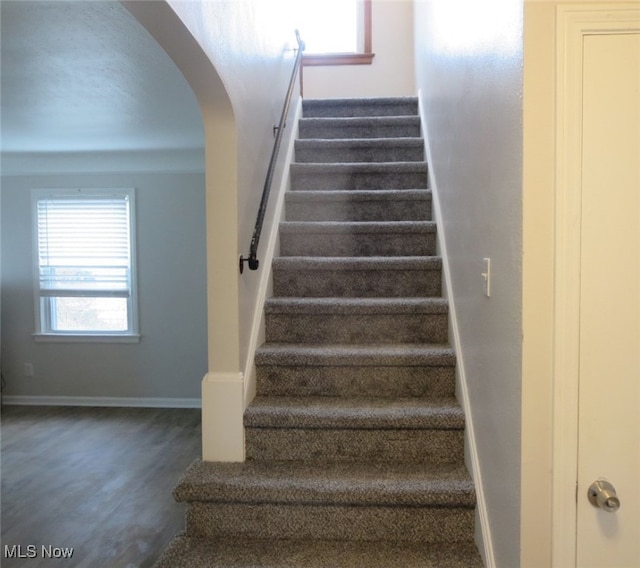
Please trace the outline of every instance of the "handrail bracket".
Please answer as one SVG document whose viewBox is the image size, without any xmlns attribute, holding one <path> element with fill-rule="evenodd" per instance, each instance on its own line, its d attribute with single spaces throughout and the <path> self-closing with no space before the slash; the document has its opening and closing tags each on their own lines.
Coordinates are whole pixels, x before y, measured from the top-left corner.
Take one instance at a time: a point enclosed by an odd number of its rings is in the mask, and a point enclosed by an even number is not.
<svg viewBox="0 0 640 568">
<path fill-rule="evenodd" d="M 259 260 L 255 256 L 250 254 L 246 259 L 243 255 L 240 255 L 239 260 L 239 270 L 241 275 L 244 271 L 244 262 L 248 263 L 250 270 L 257 270 L 259 267 Z"/>
</svg>

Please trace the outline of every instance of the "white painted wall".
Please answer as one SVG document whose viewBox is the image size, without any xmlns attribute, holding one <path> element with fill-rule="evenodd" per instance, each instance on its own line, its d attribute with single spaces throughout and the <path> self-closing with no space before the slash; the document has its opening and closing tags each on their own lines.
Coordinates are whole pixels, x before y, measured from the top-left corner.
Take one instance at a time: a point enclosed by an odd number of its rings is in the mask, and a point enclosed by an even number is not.
<svg viewBox="0 0 640 568">
<path fill-rule="evenodd" d="M 11 396 L 96 397 L 176 399 L 199 399 L 201 380 L 207 365 L 205 216 L 205 187 L 203 171 L 177 173 L 167 172 L 117 172 L 111 156 L 102 156 L 112 173 L 74 173 L 73 169 L 84 169 L 85 157 L 79 157 L 71 163 L 58 156 L 58 170 L 67 169 L 67 173 L 34 172 L 3 176 L 1 180 L 2 208 L 1 228 L 2 258 L 2 369 L 8 384 L 6 394 Z M 132 344 L 35 343 L 31 335 L 34 331 L 34 306 L 32 270 L 31 188 L 52 188 L 83 187 L 136 187 L 138 277 L 141 342 Z M 34 364 L 35 378 L 23 378 L 23 365 L 26 361 Z"/>
<path fill-rule="evenodd" d="M 479 469 L 482 479 L 483 506 L 491 536 L 495 566 L 518 566 L 520 557 L 520 466 L 522 281 L 522 2 L 500 1 L 481 3 L 474 0 L 418 1 L 415 5 L 416 74 L 431 152 L 431 172 L 443 219 L 442 231 L 449 263 L 450 281 L 460 343 L 459 378 L 466 383 L 478 462 L 472 465 Z M 482 258 L 491 257 L 492 291 L 490 299 L 483 295 Z"/>
<path fill-rule="evenodd" d="M 413 28 L 413 0 L 372 0 L 372 50 L 375 56 L 371 65 L 326 66 L 310 66 L 304 68 L 304 97 L 309 98 L 369 97 L 376 96 L 415 96 Z"/>
</svg>

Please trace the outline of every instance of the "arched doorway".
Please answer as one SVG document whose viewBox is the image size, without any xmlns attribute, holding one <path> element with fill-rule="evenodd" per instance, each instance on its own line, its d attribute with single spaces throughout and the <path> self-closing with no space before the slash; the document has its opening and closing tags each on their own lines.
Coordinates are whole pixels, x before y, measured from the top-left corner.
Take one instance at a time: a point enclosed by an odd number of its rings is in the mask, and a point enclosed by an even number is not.
<svg viewBox="0 0 640 568">
<path fill-rule="evenodd" d="M 237 238 L 237 138 L 235 118 L 230 98 L 217 69 L 168 2 L 141 2 L 122 0 L 123 4 L 151 34 L 177 65 L 191 86 L 199 103 L 205 129 L 205 160 L 207 239 L 208 372 L 203 381 L 203 459 L 211 461 L 244 461 L 244 434 L 242 420 L 244 408 L 244 389 L 239 365 L 240 353 L 238 326 L 239 301 L 237 272 L 223 267 L 236 267 L 238 255 Z"/>
</svg>

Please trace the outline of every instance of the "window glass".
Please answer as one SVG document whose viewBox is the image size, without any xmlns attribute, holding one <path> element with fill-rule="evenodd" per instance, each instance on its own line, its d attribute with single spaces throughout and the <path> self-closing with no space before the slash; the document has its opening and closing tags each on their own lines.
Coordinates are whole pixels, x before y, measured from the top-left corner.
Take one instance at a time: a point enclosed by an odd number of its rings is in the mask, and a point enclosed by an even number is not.
<svg viewBox="0 0 640 568">
<path fill-rule="evenodd" d="M 362 50 L 359 44 L 359 2 L 355 0 L 306 0 L 296 4 L 298 11 L 298 28 L 306 45 L 305 52 L 309 54 L 334 53 L 355 53 Z"/>
<path fill-rule="evenodd" d="M 128 327 L 127 300 L 123 298 L 53 297 L 49 299 L 51 315 L 51 332 L 126 332 Z"/>
<path fill-rule="evenodd" d="M 372 65 L 374 55 L 372 48 L 372 0 L 299 0 L 294 3 L 294 10 L 297 16 L 297 26 L 306 46 L 303 61 L 303 66 L 350 65 Z"/>
</svg>

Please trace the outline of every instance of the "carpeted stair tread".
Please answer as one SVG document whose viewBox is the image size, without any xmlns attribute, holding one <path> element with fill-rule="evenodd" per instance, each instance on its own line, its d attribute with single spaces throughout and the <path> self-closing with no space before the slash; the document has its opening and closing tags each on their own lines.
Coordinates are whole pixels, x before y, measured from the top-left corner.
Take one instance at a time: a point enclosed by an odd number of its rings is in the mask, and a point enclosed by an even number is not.
<svg viewBox="0 0 640 568">
<path fill-rule="evenodd" d="M 402 162 L 346 163 L 295 163 L 291 165 L 291 173 L 318 174 L 334 173 L 343 174 L 373 173 L 377 174 L 389 172 L 415 172 L 424 173 L 427 169 L 427 163 L 423 161 L 417 162 Z"/>
<path fill-rule="evenodd" d="M 455 396 L 455 355 L 452 349 L 442 345 L 402 345 L 396 344 L 380 345 L 345 344 L 335 345 L 266 343 L 262 345 L 256 354 L 256 366 L 258 394 L 276 396 L 329 396 L 399 398 L 426 397 L 434 400 Z"/>
<path fill-rule="evenodd" d="M 369 138 L 335 139 L 300 139 L 295 142 L 296 163 L 319 162 L 325 163 L 364 162 L 418 162 L 424 160 L 424 147 L 423 140 L 418 137 L 401 137 L 397 138 Z"/>
<path fill-rule="evenodd" d="M 270 342 L 305 343 L 348 343 L 369 344 L 373 342 L 398 343 L 445 342 L 448 338 L 448 320 L 446 304 L 438 303 L 431 305 L 427 302 L 411 302 L 412 298 L 407 298 L 405 302 L 389 300 L 385 303 L 375 302 L 379 299 L 356 298 L 354 302 L 346 298 L 334 303 L 328 299 L 298 298 L 291 302 L 286 298 L 280 298 L 266 305 L 265 322 L 266 340 Z"/>
<path fill-rule="evenodd" d="M 306 366 L 453 366 L 456 362 L 455 354 L 452 348 L 446 345 L 438 344 L 372 344 L 366 345 L 328 344 L 318 345 L 274 343 L 265 343 L 256 350 L 256 365 L 272 364 L 270 365 Z"/>
<path fill-rule="evenodd" d="M 366 314 L 442 314 L 448 312 L 448 300 L 441 298 L 338 298 L 274 297 L 267 300 L 265 304 L 265 314 L 347 314 L 351 315 Z"/>
<path fill-rule="evenodd" d="M 282 503 L 367 506 L 378 505 L 454 507 L 475 507 L 475 495 L 473 483 L 465 467 L 460 465 L 353 463 L 338 463 L 272 462 L 249 461 L 242 463 L 211 463 L 198 460 L 192 464 L 173 492 L 178 502 L 201 501 L 260 503 Z"/>
<path fill-rule="evenodd" d="M 300 203 L 332 201 L 347 201 L 352 202 L 381 201 L 417 201 L 422 200 L 431 202 L 432 196 L 431 190 L 427 189 L 403 189 L 401 190 L 312 190 L 301 192 L 287 192 L 285 198 L 287 202 Z"/>
<path fill-rule="evenodd" d="M 374 366 L 316 366 L 265 364 L 257 366 L 257 394 L 264 396 L 310 396 L 402 398 L 416 397 L 438 399 L 455 396 L 455 369 L 453 365 L 413 366 L 390 365 Z"/>
<path fill-rule="evenodd" d="M 426 162 L 378 162 L 374 163 L 292 163 L 290 170 L 292 191 L 323 190 L 337 190 L 414 189 L 427 188 L 428 182 Z"/>
<path fill-rule="evenodd" d="M 321 149 L 326 148 L 336 149 L 355 148 L 386 148 L 392 146 L 400 148 L 402 147 L 411 148 L 424 148 L 424 143 L 422 138 L 418 137 L 394 137 L 390 138 L 374 138 L 352 139 L 299 139 L 295 141 L 295 148 Z"/>
<path fill-rule="evenodd" d="M 355 97 L 351 98 L 303 99 L 303 114 L 308 117 L 315 116 L 330 116 L 334 117 L 341 116 L 396 116 L 409 115 L 414 116 L 418 114 L 418 97 Z"/>
<path fill-rule="evenodd" d="M 377 270 L 381 269 L 390 270 L 440 270 L 442 265 L 440 257 L 432 256 L 361 257 L 316 257 L 298 256 L 296 257 L 281 257 L 275 258 L 273 264 L 276 269 L 309 270 Z"/>
<path fill-rule="evenodd" d="M 187 510 L 186 519 L 187 534 L 197 537 L 236 539 L 247 538 L 253 539 L 330 540 L 345 540 L 365 542 L 377 542 L 383 540 L 422 543 L 449 543 L 470 540 L 469 535 L 473 533 L 474 509 L 465 507 L 415 507 L 375 506 L 361 507 L 345 505 L 324 506 L 318 505 L 221 503 L 193 502 Z M 461 446 L 455 451 L 463 451 Z"/>
<path fill-rule="evenodd" d="M 274 259 L 272 264 L 273 272 L 273 290 L 275 296 L 342 297 L 432 297 L 441 296 L 442 266 L 440 257 L 432 256 L 380 256 L 371 254 L 371 256 L 284 256 Z"/>
<path fill-rule="evenodd" d="M 280 229 L 281 233 L 317 233 L 321 234 L 334 233 L 360 234 L 365 233 L 383 234 L 398 233 L 404 234 L 409 233 L 419 233 L 424 234 L 436 232 L 436 226 L 435 222 L 429 221 L 406 221 L 344 222 L 322 221 L 318 222 L 300 221 L 285 221 L 280 223 Z"/>
<path fill-rule="evenodd" d="M 395 256 L 399 254 L 421 256 L 436 253 L 436 226 L 434 222 L 427 221 L 286 221 L 280 224 L 280 255 L 285 256 L 370 256 Z"/>
<path fill-rule="evenodd" d="M 379 542 L 286 540 L 236 538 L 232 539 L 226 538 L 217 540 L 179 535 L 156 563 L 155 568 L 440 568 L 483 568 L 482 561 L 475 545 L 470 542 L 436 543 Z"/>
<path fill-rule="evenodd" d="M 356 117 L 300 118 L 299 123 L 299 139 L 353 139 L 390 137 L 394 138 L 405 137 L 419 137 L 421 133 L 420 117 L 413 116 L 372 116 Z"/>
<path fill-rule="evenodd" d="M 257 396 L 245 411 L 244 422 L 247 428 L 345 429 L 368 429 L 391 430 L 426 429 L 456 430 L 464 428 L 464 414 L 455 399 L 429 400 L 415 398 L 399 399 L 328 397 L 267 397 Z"/>
<path fill-rule="evenodd" d="M 431 191 L 427 189 L 379 190 L 322 190 L 288 191 L 285 195 L 287 221 L 393 221 L 430 220 L 432 215 L 431 209 L 432 199 Z"/>
<path fill-rule="evenodd" d="M 356 127 L 373 125 L 375 126 L 379 125 L 383 126 L 390 125 L 403 125 L 420 126 L 420 120 L 418 116 L 365 116 L 361 117 L 323 117 L 301 118 L 299 123 L 301 127 L 320 126 L 333 126 L 346 129 Z M 413 136 L 392 136 L 392 138 L 413 138 Z M 343 139 L 350 139 L 347 135 Z M 326 139 L 337 139 L 335 138 L 323 138 Z"/>
</svg>

